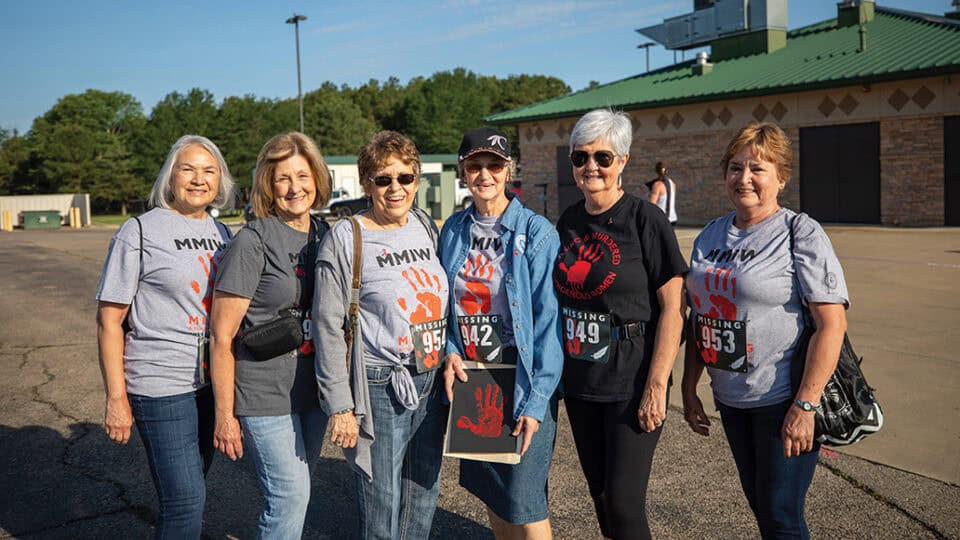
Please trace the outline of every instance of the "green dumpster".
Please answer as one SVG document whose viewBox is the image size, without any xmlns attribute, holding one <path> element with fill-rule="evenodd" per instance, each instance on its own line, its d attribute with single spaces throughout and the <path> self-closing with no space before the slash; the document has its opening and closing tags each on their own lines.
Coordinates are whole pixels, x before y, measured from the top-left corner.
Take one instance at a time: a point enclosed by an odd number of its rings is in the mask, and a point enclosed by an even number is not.
<svg viewBox="0 0 960 540">
<path fill-rule="evenodd" d="M 42 211 L 25 211 L 22 212 L 23 222 L 23 229 L 57 229 L 61 227 L 61 217 L 59 211 L 54 210 Z"/>
</svg>

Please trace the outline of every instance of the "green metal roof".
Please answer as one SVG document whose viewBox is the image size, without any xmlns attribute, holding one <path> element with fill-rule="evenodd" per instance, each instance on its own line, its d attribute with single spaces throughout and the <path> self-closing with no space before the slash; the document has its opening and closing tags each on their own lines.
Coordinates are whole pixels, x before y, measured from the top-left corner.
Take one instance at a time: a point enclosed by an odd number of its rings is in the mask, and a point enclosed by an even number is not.
<svg viewBox="0 0 960 540">
<path fill-rule="evenodd" d="M 599 107 L 613 107 L 630 110 L 798 91 L 960 72 L 960 23 L 941 17 L 877 6 L 874 19 L 866 24 L 866 51 L 858 52 L 860 41 L 858 25 L 838 27 L 836 18 L 788 32 L 787 46 L 773 52 L 717 61 L 709 74 L 693 75 L 690 61 L 565 96 L 492 115 L 484 120 L 495 125 L 509 125 L 544 119 L 575 116 Z"/>
</svg>

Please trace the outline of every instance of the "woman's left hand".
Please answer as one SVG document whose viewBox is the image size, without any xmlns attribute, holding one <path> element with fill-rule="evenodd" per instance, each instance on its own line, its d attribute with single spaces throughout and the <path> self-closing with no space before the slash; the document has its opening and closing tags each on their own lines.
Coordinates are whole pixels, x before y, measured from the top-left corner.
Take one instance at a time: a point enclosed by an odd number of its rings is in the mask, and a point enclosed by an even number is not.
<svg viewBox="0 0 960 540">
<path fill-rule="evenodd" d="M 795 405 L 791 405 L 784 420 L 781 433 L 786 458 L 798 456 L 802 453 L 812 451 L 814 443 L 814 432 L 815 428 L 814 421 L 815 413 L 802 410 Z"/>
<path fill-rule="evenodd" d="M 655 385 L 648 383 L 644 390 L 638 410 L 638 420 L 641 429 L 647 432 L 651 432 L 660 427 L 665 419 L 666 413 L 666 386 Z"/>
<path fill-rule="evenodd" d="M 515 437 L 522 435 L 523 439 L 521 450 L 521 456 L 524 455 L 531 443 L 533 435 L 539 430 L 540 423 L 541 422 L 531 417 L 521 415 L 512 434 Z"/>
</svg>

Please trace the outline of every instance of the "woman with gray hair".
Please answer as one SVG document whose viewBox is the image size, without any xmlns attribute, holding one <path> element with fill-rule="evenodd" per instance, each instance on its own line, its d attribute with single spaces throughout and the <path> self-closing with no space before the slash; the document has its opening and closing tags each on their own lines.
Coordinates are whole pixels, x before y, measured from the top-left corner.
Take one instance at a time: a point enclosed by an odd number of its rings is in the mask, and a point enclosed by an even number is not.
<svg viewBox="0 0 960 540">
<path fill-rule="evenodd" d="M 650 538 L 645 508 L 647 486 L 654 452 L 665 420 L 670 372 L 678 350 L 683 323 L 682 306 L 682 277 L 688 270 L 669 222 L 659 208 L 622 190 L 622 175 L 630 156 L 632 129 L 629 117 L 623 112 L 601 109 L 588 112 L 576 124 L 570 135 L 570 159 L 576 184 L 586 198 L 565 209 L 557 224 L 561 243 L 553 274 L 561 308 L 565 361 L 563 380 L 566 409 L 579 456 L 603 535 L 611 539 Z"/>
<path fill-rule="evenodd" d="M 111 241 L 96 298 L 98 302 L 97 323 L 99 358 L 106 396 L 104 425 L 109 439 L 126 445 L 135 421 L 145 448 L 160 507 L 155 538 L 200 538 L 205 496 L 204 478 L 213 458 L 214 402 L 209 382 L 207 352 L 207 324 L 215 275 L 222 250 L 231 237 L 229 230 L 207 214 L 207 207 L 222 207 L 229 197 L 233 182 L 220 151 L 209 139 L 195 135 L 184 135 L 173 145 L 155 182 L 149 199 L 153 210 L 125 222 Z"/>
</svg>

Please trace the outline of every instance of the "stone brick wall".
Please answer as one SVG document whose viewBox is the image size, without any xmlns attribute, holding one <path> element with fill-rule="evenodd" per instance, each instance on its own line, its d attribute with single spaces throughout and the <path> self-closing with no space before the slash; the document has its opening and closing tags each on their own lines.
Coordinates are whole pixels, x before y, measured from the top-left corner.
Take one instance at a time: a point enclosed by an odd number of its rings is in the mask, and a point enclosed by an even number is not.
<svg viewBox="0 0 960 540">
<path fill-rule="evenodd" d="M 944 225 L 944 177 L 943 116 L 904 119 L 900 118 L 883 119 L 880 123 L 881 201 L 881 221 L 886 224 L 903 225 Z"/>
</svg>

